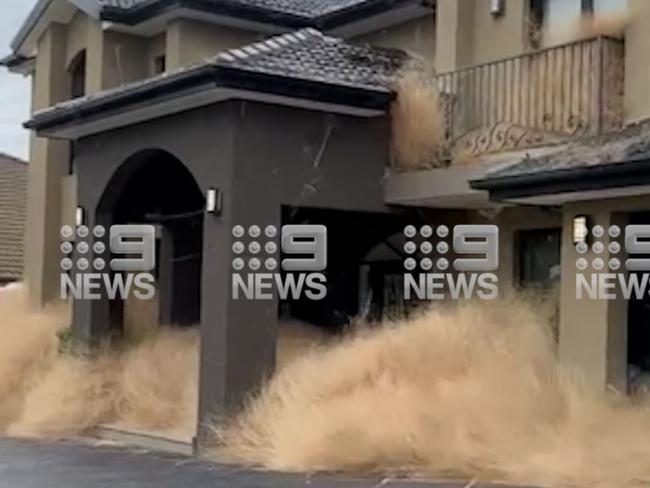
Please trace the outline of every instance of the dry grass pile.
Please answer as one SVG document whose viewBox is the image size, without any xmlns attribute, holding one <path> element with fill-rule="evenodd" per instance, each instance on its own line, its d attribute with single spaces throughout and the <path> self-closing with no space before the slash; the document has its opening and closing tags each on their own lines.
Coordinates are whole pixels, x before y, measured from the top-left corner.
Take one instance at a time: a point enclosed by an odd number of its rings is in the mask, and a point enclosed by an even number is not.
<svg viewBox="0 0 650 488">
<path fill-rule="evenodd" d="M 123 427 L 138 430 L 168 432 L 190 437 L 195 433 L 198 404 L 199 329 L 160 328 L 151 324 L 157 319 L 150 306 L 130 306 L 131 332 L 128 337 L 129 343 L 104 347 L 92 355 L 74 354 L 67 348 L 61 347 L 60 336 L 70 321 L 67 304 L 50 307 L 39 313 L 30 312 L 24 288 L 0 291 L 0 329 L 3 339 L 0 343 L 0 433 L 19 436 L 60 438 L 79 435 L 103 423 L 115 423 Z M 296 323 L 285 323 L 280 330 L 278 358 L 280 366 L 292 363 L 305 351 L 329 342 L 331 338 L 316 328 Z"/>
<path fill-rule="evenodd" d="M 154 340 L 145 340 L 138 346 L 124 352 L 121 356 L 121 373 L 118 386 L 119 396 L 116 402 L 115 415 L 124 426 L 145 430 L 164 429 L 194 433 L 198 406 L 199 348 L 199 335 L 197 330 L 166 329 L 163 333 L 154 334 Z"/>
<path fill-rule="evenodd" d="M 433 310 L 407 323 L 391 324 L 306 355 L 281 370 L 236 419 L 215 429 L 220 447 L 211 454 L 217 458 L 274 469 L 297 471 L 331 470 L 392 472 L 405 470 L 435 477 L 457 477 L 549 486 L 634 486 L 650 482 L 650 413 L 649 406 L 591 391 L 556 363 L 553 338 L 542 318 L 549 316 L 518 300 L 487 303 L 467 303 L 448 308 Z"/>
<path fill-rule="evenodd" d="M 140 429 L 172 429 L 193 432 L 196 415 L 198 380 L 198 334 L 196 330 L 159 329 L 135 344 L 118 349 L 106 347 L 91 356 L 61 351 L 58 334 L 69 324 L 68 307 L 64 305 L 49 308 L 40 313 L 31 313 L 27 303 L 25 289 L 7 290 L 0 291 L 0 332 L 3 336 L 0 347 L 0 431 L 13 435 L 48 437 L 66 437 L 80 434 L 104 422 L 116 422 Z"/>
<path fill-rule="evenodd" d="M 51 307 L 39 313 L 29 313 L 26 293 L 22 288 L 0 289 L 0 333 L 2 337 L 0 341 L 0 431 L 4 430 L 22 411 L 27 393 L 30 389 L 47 370 L 57 356 L 58 339 L 56 334 L 67 325 L 67 306 Z"/>
<path fill-rule="evenodd" d="M 425 70 L 413 69 L 407 69 L 398 79 L 396 88 L 397 97 L 391 110 L 392 122 L 392 147 L 394 167 L 399 170 L 408 171 L 422 170 L 445 166 L 446 134 L 447 127 L 443 102 L 433 76 Z"/>
</svg>

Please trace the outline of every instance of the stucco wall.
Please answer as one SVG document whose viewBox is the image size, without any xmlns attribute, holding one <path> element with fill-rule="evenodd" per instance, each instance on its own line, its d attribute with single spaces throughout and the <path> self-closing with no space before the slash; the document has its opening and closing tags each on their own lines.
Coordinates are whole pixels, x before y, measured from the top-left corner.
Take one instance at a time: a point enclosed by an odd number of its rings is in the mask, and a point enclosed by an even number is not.
<svg viewBox="0 0 650 488">
<path fill-rule="evenodd" d="M 650 117 L 650 64 L 648 60 L 648 48 L 650 44 L 650 6 L 646 0 L 629 0 L 631 10 L 634 14 L 633 21 L 628 28 L 626 34 L 625 84 L 625 106 L 627 122 L 631 122 Z"/>
<path fill-rule="evenodd" d="M 32 304 L 37 306 L 45 302 L 58 298 L 58 293 L 60 208 L 62 204 L 61 179 L 67 170 L 69 157 L 69 143 L 62 141 L 54 141 L 32 136 L 30 142 L 30 162 L 28 170 L 28 198 L 25 255 L 25 277 L 29 284 Z M 55 23 L 39 40 L 38 51 L 33 81 L 32 110 L 39 110 L 66 99 L 68 95 L 68 87 L 65 69 L 67 59 L 66 52 L 66 31 L 64 26 Z"/>
<path fill-rule="evenodd" d="M 241 46 L 254 41 L 258 39 L 257 33 L 252 32 L 185 19 L 178 19 L 170 22 L 167 29 L 166 36 L 167 66 L 171 70 L 211 57 L 225 50 Z"/>
<path fill-rule="evenodd" d="M 510 1 L 506 2 L 506 9 L 504 15 L 495 17 L 490 12 L 490 1 L 474 0 L 473 22 L 472 63 L 478 64 L 520 54 L 525 51 L 525 31 L 527 12 L 525 0 Z"/>
<path fill-rule="evenodd" d="M 151 75 L 148 54 L 149 56 L 149 45 L 148 40 L 140 37 L 114 32 L 104 32 L 103 59 L 103 65 L 102 88 L 106 89 L 118 86 L 122 84 L 146 78 Z"/>
<path fill-rule="evenodd" d="M 436 55 L 437 68 L 439 72 L 445 72 L 472 65 L 479 64 L 522 53 L 526 48 L 526 31 L 527 8 L 525 0 L 507 1 L 504 15 L 494 17 L 490 11 L 490 2 L 483 0 L 438 0 Z"/>
<path fill-rule="evenodd" d="M 379 46 L 391 48 L 399 48 L 422 58 L 429 62 L 433 65 L 435 61 L 435 20 L 433 16 L 429 16 L 409 21 L 403 23 L 380 31 L 355 38 L 351 41 L 369 43 Z"/>
</svg>

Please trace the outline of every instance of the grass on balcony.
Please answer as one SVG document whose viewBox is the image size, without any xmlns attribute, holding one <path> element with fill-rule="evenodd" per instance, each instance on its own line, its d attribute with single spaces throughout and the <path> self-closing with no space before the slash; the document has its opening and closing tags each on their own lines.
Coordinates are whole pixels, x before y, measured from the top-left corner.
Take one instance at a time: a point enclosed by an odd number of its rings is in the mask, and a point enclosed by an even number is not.
<svg viewBox="0 0 650 488">
<path fill-rule="evenodd" d="M 397 83 L 397 97 L 391 111 L 392 117 L 392 151 L 394 169 L 408 171 L 414 171 L 446 166 L 445 156 L 447 145 L 447 124 L 439 91 L 434 81 L 434 76 L 425 70 L 413 68 L 404 71 Z"/>
</svg>

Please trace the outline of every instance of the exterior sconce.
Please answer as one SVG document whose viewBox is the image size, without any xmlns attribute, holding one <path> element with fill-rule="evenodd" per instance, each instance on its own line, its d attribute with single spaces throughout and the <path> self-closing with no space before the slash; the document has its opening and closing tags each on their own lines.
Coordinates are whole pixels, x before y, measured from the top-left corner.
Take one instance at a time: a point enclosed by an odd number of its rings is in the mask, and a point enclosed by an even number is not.
<svg viewBox="0 0 650 488">
<path fill-rule="evenodd" d="M 79 227 L 85 225 L 85 210 L 82 206 L 78 206 L 76 209 L 75 214 L 75 223 L 77 227 Z"/>
<path fill-rule="evenodd" d="M 572 236 L 574 245 L 587 242 L 588 231 L 589 227 L 589 218 L 585 215 L 581 215 L 574 217 L 573 221 Z"/>
<path fill-rule="evenodd" d="M 498 16 L 502 16 L 505 12 L 505 0 L 490 0 L 490 11 L 492 15 L 496 17 Z"/>
<path fill-rule="evenodd" d="M 206 202 L 206 212 L 217 216 L 221 216 L 223 208 L 223 195 L 220 189 L 210 188 L 207 193 Z"/>
</svg>

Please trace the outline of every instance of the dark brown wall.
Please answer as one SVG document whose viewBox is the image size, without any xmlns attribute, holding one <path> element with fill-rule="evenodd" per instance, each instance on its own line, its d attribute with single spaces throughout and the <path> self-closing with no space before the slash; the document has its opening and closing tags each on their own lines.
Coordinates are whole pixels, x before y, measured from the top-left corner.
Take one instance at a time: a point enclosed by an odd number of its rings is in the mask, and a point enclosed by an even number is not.
<svg viewBox="0 0 650 488">
<path fill-rule="evenodd" d="M 380 212 L 388 211 L 383 203 L 382 181 L 388 162 L 388 125 L 384 119 L 366 119 L 253 103 L 232 101 L 85 138 L 77 144 L 75 161 L 78 174 L 79 204 L 86 208 L 91 227 L 94 222 L 97 205 L 112 176 L 127 159 L 144 149 L 161 149 L 172 154 L 186 165 L 204 193 L 211 187 L 223 190 L 224 211 L 222 216 L 206 215 L 204 223 L 202 317 L 201 410 L 203 416 L 239 404 L 243 398 L 274 366 L 277 317 L 277 301 L 257 302 L 231 300 L 232 226 L 237 225 L 281 225 L 281 206 L 287 205 Z M 108 331 L 107 303 L 79 301 L 75 305 L 74 325 L 77 336 L 89 341 Z M 156 184 L 153 174 L 151 184 Z"/>
</svg>

